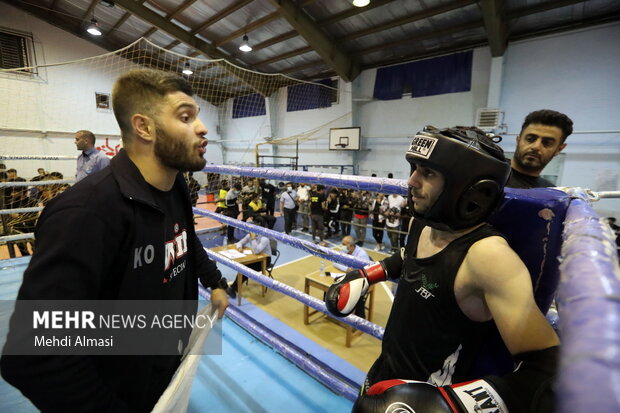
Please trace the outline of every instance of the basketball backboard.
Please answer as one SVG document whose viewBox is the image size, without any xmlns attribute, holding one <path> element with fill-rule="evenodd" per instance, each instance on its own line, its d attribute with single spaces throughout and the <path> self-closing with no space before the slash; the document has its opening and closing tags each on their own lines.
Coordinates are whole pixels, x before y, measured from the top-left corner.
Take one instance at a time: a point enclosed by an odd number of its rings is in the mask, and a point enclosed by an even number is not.
<svg viewBox="0 0 620 413">
<path fill-rule="evenodd" d="M 349 128 L 331 128 L 329 136 L 329 150 L 343 150 L 348 151 L 355 150 L 360 150 L 360 127 L 351 127 Z"/>
</svg>

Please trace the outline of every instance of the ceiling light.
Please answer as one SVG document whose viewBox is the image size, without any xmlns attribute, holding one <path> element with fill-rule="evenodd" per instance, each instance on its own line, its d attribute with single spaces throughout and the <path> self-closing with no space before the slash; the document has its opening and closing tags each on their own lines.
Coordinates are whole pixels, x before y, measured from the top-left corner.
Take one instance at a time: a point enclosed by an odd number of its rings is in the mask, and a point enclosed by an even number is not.
<svg viewBox="0 0 620 413">
<path fill-rule="evenodd" d="M 186 62 L 182 71 L 183 74 L 187 75 L 191 75 L 193 74 L 193 70 L 192 72 L 189 62 Z"/>
<path fill-rule="evenodd" d="M 370 0 L 353 0 L 352 4 L 357 7 L 363 7 L 367 6 L 370 2 Z"/>
<path fill-rule="evenodd" d="M 87 32 L 94 36 L 101 36 L 102 34 L 97 20 L 93 17 L 90 24 L 87 28 Z"/>
<path fill-rule="evenodd" d="M 248 44 L 249 39 L 247 35 L 247 34 L 243 36 L 243 42 L 239 49 L 240 50 L 244 52 L 248 52 L 252 51 L 252 47 Z"/>
</svg>

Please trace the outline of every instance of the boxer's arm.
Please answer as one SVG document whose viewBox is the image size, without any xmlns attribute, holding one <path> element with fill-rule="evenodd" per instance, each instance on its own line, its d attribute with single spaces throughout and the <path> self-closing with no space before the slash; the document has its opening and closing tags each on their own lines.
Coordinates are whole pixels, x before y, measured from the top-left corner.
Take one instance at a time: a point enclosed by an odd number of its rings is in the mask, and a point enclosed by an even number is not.
<svg viewBox="0 0 620 413">
<path fill-rule="evenodd" d="M 471 247 L 464 263 L 471 282 L 481 291 L 485 301 L 506 346 L 513 355 L 533 351 L 545 349 L 559 345 L 559 339 L 534 301 L 532 283 L 529 273 L 523 262 L 502 237 L 489 237 L 478 242 Z"/>
</svg>

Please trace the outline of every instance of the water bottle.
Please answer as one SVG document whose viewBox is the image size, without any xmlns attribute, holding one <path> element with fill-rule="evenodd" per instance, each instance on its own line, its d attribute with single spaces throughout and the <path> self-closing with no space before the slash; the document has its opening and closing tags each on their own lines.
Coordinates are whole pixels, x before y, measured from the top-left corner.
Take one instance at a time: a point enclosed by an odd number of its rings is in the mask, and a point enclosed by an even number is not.
<svg viewBox="0 0 620 413">
<path fill-rule="evenodd" d="M 320 262 L 320 275 L 323 276 L 325 275 L 325 261 L 322 259 Z"/>
</svg>

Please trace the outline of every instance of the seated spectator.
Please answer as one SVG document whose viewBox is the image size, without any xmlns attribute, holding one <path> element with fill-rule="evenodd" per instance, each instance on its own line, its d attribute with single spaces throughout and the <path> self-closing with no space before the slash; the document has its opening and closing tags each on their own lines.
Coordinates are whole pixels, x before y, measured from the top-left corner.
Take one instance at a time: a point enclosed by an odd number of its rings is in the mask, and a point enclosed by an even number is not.
<svg viewBox="0 0 620 413">
<path fill-rule="evenodd" d="M 266 266 L 268 267 L 271 262 L 271 246 L 268 238 L 255 233 L 248 233 L 247 235 L 235 244 L 236 248 L 241 252 L 245 247 L 250 248 L 253 254 L 259 254 L 263 253 L 267 255 L 267 259 Z M 226 291 L 231 298 L 236 298 L 238 286 L 235 280 L 227 289 Z M 258 272 L 262 272 L 262 265 L 259 261 L 255 263 L 247 264 L 247 267 L 252 269 Z M 242 282 L 247 284 L 248 280 L 248 276 L 242 275 Z"/>
<path fill-rule="evenodd" d="M 263 204 L 261 198 L 259 194 L 254 194 L 249 204 L 248 203 L 249 211 L 249 215 L 253 222 L 257 225 L 272 229 L 276 221 L 275 217 L 268 214 L 266 209 Z"/>
</svg>

